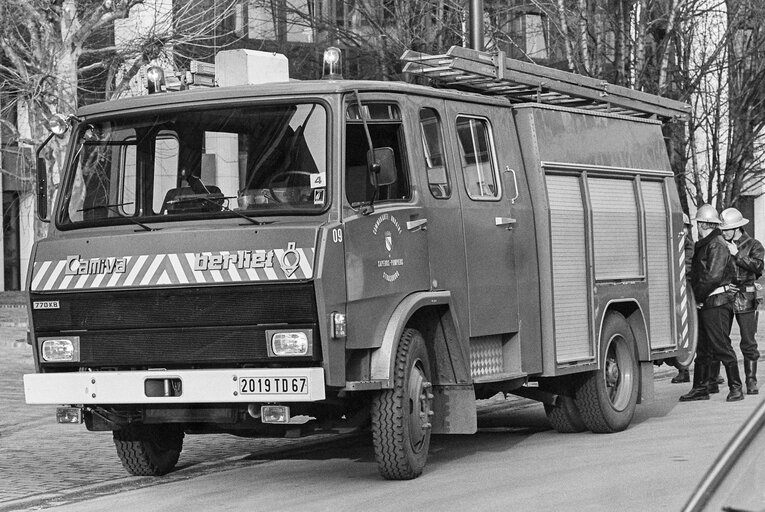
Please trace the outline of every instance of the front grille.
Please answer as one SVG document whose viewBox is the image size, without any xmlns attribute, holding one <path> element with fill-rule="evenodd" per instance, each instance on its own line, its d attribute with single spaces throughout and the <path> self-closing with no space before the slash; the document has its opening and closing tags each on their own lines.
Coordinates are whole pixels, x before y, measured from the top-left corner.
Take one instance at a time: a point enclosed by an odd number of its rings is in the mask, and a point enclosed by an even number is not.
<svg viewBox="0 0 765 512">
<path fill-rule="evenodd" d="M 59 300 L 59 310 L 35 310 L 32 315 L 37 336 L 57 335 L 64 330 L 80 337 L 80 366 L 94 368 L 164 367 L 162 368 L 236 366 L 263 363 L 268 360 L 265 329 L 293 327 L 314 329 L 314 357 L 288 359 L 294 363 L 320 360 L 316 307 L 311 284 L 275 285 L 99 292 L 37 296 L 33 295 L 32 300 Z M 64 365 L 52 364 L 50 368 L 64 369 Z"/>
<path fill-rule="evenodd" d="M 313 323 L 317 317 L 312 283 L 291 285 L 269 285 L 225 287 L 205 287 L 97 292 L 83 292 L 72 294 L 43 295 L 33 294 L 32 300 L 59 300 L 60 309 L 33 310 L 33 318 L 36 331 L 135 329 L 156 328 L 175 328 L 288 323 Z"/>
</svg>

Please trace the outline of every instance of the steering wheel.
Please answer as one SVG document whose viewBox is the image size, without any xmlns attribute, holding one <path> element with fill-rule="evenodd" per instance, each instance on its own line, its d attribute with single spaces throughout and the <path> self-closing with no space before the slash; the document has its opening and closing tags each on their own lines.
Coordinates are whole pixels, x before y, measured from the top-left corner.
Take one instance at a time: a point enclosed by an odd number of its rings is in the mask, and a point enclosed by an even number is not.
<svg viewBox="0 0 765 512">
<path fill-rule="evenodd" d="M 285 179 L 291 176 L 306 176 L 310 185 L 310 179 L 311 173 L 307 171 L 293 170 L 288 170 L 286 171 L 278 172 L 271 177 L 266 184 L 266 188 L 270 195 L 276 202 L 280 203 L 284 202 L 275 194 L 273 189 L 274 183 Z"/>
</svg>

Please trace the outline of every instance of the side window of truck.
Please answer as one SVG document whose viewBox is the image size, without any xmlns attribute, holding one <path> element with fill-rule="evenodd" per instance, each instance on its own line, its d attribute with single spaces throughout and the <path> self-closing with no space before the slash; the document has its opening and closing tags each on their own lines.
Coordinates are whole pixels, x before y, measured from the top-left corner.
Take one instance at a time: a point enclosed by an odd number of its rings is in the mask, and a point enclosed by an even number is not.
<svg viewBox="0 0 765 512">
<path fill-rule="evenodd" d="M 369 145 L 362 118 L 366 119 L 369 135 L 375 148 L 389 147 L 393 149 L 396 172 L 396 179 L 394 183 L 380 187 L 373 202 L 398 201 L 411 199 L 411 190 L 406 161 L 403 127 L 399 107 L 389 103 L 363 103 L 361 113 L 356 103 L 349 103 L 346 112 L 345 157 L 345 181 L 346 197 L 351 205 L 367 203 L 373 199 L 374 189 L 370 181 L 367 165 L 367 156 Z"/>
<path fill-rule="evenodd" d="M 430 192 L 436 199 L 448 199 L 451 195 L 451 185 L 446 166 L 446 159 L 444 154 L 443 135 L 441 122 L 437 112 L 430 108 L 422 108 L 420 112 L 420 126 L 425 162 L 426 175 Z"/>
<path fill-rule="evenodd" d="M 456 121 L 456 126 L 458 138 L 462 170 L 466 188 L 469 198 L 476 200 L 494 200 L 500 196 L 499 183 L 497 176 L 496 159 L 494 153 L 493 139 L 488 121 L 482 118 L 459 116 Z"/>
</svg>

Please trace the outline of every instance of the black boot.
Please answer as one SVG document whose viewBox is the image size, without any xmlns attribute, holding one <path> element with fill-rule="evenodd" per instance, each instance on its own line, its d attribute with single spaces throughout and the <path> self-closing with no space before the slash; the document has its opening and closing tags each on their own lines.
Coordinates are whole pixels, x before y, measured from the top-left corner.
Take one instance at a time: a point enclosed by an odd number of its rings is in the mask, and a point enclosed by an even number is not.
<svg viewBox="0 0 765 512">
<path fill-rule="evenodd" d="M 744 395 L 742 389 L 742 385 L 737 362 L 736 362 L 725 365 L 726 375 L 728 380 L 729 390 L 730 390 L 728 395 L 725 400 L 729 402 L 744 400 Z"/>
<path fill-rule="evenodd" d="M 678 374 L 671 379 L 671 383 L 683 383 L 690 382 L 690 375 L 689 371 L 686 367 L 685 369 L 678 369 Z"/>
<path fill-rule="evenodd" d="M 756 372 L 757 374 L 757 360 L 745 359 L 744 360 L 745 378 L 746 380 L 747 394 L 752 395 L 758 394 L 758 390 Z"/>
<path fill-rule="evenodd" d="M 708 386 L 709 382 L 710 368 L 708 364 L 701 364 L 697 362 L 694 364 L 693 387 L 687 394 L 683 395 L 679 398 L 679 401 L 685 401 L 708 400 L 709 396 Z"/>
<path fill-rule="evenodd" d="M 720 361 L 714 361 L 711 363 L 710 376 L 710 383 L 714 383 L 718 385 L 724 383 L 725 381 L 720 375 L 720 368 L 721 364 Z M 719 388 L 718 390 L 712 392 L 719 392 Z"/>
</svg>

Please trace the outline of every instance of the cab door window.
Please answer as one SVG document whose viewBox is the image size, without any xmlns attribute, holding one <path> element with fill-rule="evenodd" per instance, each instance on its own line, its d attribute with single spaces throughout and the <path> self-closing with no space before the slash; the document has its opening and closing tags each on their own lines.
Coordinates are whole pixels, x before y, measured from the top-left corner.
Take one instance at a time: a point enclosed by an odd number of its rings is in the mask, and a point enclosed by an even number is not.
<svg viewBox="0 0 765 512">
<path fill-rule="evenodd" d="M 420 128 L 425 160 L 426 177 L 431 194 L 438 199 L 448 199 L 451 195 L 451 185 L 447 171 L 444 151 L 442 127 L 440 119 L 436 111 L 430 108 L 423 108 L 420 112 Z"/>
<path fill-rule="evenodd" d="M 468 196 L 475 200 L 494 200 L 500 197 L 500 189 L 493 140 L 488 120 L 481 118 L 461 116 L 457 118 L 456 125 L 462 170 Z"/>
<path fill-rule="evenodd" d="M 348 105 L 346 112 L 345 169 L 345 186 L 347 199 L 352 206 L 370 202 L 403 201 L 411 199 L 411 189 L 405 155 L 404 132 L 398 105 L 386 103 L 363 103 L 360 111 L 357 103 L 354 101 Z M 365 119 L 373 147 L 378 148 L 389 147 L 393 149 L 396 172 L 396 179 L 394 183 L 378 187 L 376 194 L 369 175 L 367 157 L 369 149 L 369 141 L 364 124 Z"/>
</svg>

